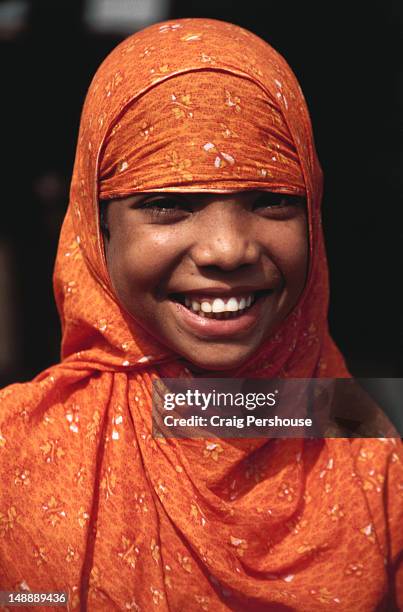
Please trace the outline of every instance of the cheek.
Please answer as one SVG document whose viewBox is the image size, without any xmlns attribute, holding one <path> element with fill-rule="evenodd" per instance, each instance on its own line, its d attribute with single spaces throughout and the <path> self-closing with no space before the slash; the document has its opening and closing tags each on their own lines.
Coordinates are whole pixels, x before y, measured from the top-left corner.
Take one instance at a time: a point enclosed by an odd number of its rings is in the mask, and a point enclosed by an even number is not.
<svg viewBox="0 0 403 612">
<path fill-rule="evenodd" d="M 290 292 L 299 294 L 304 287 L 307 273 L 308 263 L 308 252 L 309 254 L 307 227 L 305 216 L 280 224 L 273 235 L 273 243 L 271 247 L 274 260 L 282 274 L 287 288 Z"/>
<path fill-rule="evenodd" d="M 122 299 L 136 297 L 136 301 L 141 302 L 152 294 L 158 294 L 158 290 L 166 281 L 176 257 L 178 248 L 176 238 L 168 232 L 163 232 L 150 226 L 146 228 L 136 227 L 117 236 L 115 240 L 111 239 L 108 256 L 108 267 L 112 282 L 118 295 Z"/>
</svg>

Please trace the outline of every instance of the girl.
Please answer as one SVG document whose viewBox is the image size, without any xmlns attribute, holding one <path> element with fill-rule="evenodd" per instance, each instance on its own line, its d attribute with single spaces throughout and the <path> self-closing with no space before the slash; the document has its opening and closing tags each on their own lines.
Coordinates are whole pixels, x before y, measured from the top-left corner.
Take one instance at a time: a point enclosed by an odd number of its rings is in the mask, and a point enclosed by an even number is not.
<svg viewBox="0 0 403 612">
<path fill-rule="evenodd" d="M 27 384 L 10 386 L 1 393 L 0 587 L 4 590 L 63 591 L 69 595 L 69 610 L 324 610 L 392 610 L 403 604 L 402 566 L 403 473 L 401 443 L 392 439 L 342 440 L 154 440 L 151 435 L 151 384 L 160 377 L 349 377 L 344 361 L 327 330 L 328 283 L 320 214 L 322 182 L 307 109 L 299 86 L 285 61 L 261 39 L 234 25 L 206 19 L 186 19 L 152 26 L 121 43 L 103 63 L 90 87 L 82 117 L 69 205 L 61 235 L 55 271 L 55 292 L 63 328 L 62 361 Z"/>
</svg>

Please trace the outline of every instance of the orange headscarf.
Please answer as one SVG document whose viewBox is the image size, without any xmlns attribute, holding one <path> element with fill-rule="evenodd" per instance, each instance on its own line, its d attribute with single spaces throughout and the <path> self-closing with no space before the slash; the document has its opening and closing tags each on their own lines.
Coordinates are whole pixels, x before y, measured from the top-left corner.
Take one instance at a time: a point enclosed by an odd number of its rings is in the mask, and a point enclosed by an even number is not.
<svg viewBox="0 0 403 612">
<path fill-rule="evenodd" d="M 258 189 L 307 194 L 310 260 L 307 284 L 297 306 L 247 364 L 226 375 L 252 377 L 348 377 L 344 361 L 327 333 L 328 288 L 326 262 L 320 220 L 322 181 L 308 113 L 300 88 L 286 62 L 266 43 L 238 26 L 206 19 L 186 19 L 152 26 L 121 43 L 102 64 L 91 85 L 83 111 L 68 210 L 62 230 L 55 271 L 55 292 L 63 328 L 62 362 L 39 375 L 32 383 L 8 387 L 1 392 L 0 433 L 0 589 L 65 590 L 69 595 L 69 609 L 109 610 L 320 610 L 367 611 L 403 595 L 396 563 L 403 547 L 403 477 L 401 444 L 394 440 L 251 440 L 210 442 L 202 440 L 153 440 L 151 433 L 151 382 L 156 376 L 190 377 L 179 358 L 143 329 L 121 308 L 110 284 L 99 226 L 99 200 L 147 191 L 225 192 Z"/>
</svg>

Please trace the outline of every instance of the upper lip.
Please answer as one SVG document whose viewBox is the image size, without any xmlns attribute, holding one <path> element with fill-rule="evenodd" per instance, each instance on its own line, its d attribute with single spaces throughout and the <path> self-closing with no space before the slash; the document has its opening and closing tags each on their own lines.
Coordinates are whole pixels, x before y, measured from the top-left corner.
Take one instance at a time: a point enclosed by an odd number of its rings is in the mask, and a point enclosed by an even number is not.
<svg viewBox="0 0 403 612">
<path fill-rule="evenodd" d="M 255 293 L 259 291 L 268 291 L 272 289 L 268 287 L 256 286 L 238 286 L 230 288 L 226 287 L 204 287 L 196 289 L 183 290 L 179 291 L 172 292 L 173 294 L 177 294 L 199 296 L 201 295 L 206 296 L 227 296 L 246 295 Z"/>
</svg>

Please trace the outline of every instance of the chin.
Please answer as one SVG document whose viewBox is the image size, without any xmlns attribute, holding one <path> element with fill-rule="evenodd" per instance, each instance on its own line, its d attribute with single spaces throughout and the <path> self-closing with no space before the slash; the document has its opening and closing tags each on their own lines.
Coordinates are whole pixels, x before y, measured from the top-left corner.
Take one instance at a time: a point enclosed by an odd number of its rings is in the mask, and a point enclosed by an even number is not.
<svg viewBox="0 0 403 612">
<path fill-rule="evenodd" d="M 254 351 L 250 352 L 246 354 L 230 356 L 225 354 L 225 348 L 220 355 L 215 357 L 202 359 L 195 359 L 194 355 L 191 356 L 185 355 L 184 356 L 189 363 L 197 368 L 207 371 L 224 371 L 236 369 L 244 364 L 250 358 Z"/>
</svg>

